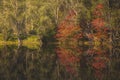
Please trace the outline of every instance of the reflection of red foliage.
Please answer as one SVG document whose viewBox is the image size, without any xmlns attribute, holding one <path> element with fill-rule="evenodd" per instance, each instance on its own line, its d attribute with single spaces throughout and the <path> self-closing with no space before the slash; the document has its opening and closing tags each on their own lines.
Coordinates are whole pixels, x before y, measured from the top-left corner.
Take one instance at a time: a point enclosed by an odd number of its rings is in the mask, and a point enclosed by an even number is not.
<svg viewBox="0 0 120 80">
<path fill-rule="evenodd" d="M 59 58 L 62 63 L 62 64 L 66 65 L 71 63 L 75 63 L 79 61 L 79 58 L 78 58 L 74 55 L 68 50 L 68 51 L 62 48 L 61 49 L 57 49 L 57 53 Z M 58 50 L 59 50 L 59 51 L 58 52 Z"/>
<path fill-rule="evenodd" d="M 101 69 L 105 68 L 105 62 L 103 61 L 97 61 L 99 62 L 95 62 L 91 65 L 96 69 Z"/>
<path fill-rule="evenodd" d="M 98 79 L 98 80 L 102 80 L 104 74 L 100 71 L 98 70 L 96 70 L 94 74 Z"/>
<path fill-rule="evenodd" d="M 99 79 L 97 80 L 102 80 L 103 75 L 104 75 L 102 71 L 104 71 L 102 70 L 106 68 L 106 60 L 104 60 L 99 56 L 96 57 L 94 57 L 94 63 L 93 61 L 92 65 L 95 70 L 95 71 L 94 75 Z"/>
<path fill-rule="evenodd" d="M 66 69 L 66 71 L 74 75 L 75 77 L 77 74 L 76 65 L 80 60 L 78 56 L 74 54 L 74 51 L 72 51 L 69 49 L 61 48 L 57 48 L 56 51 L 57 54 L 60 62 Z M 80 55 L 81 51 L 80 49 L 75 49 L 76 52 L 77 50 L 77 55 L 79 53 Z"/>
<path fill-rule="evenodd" d="M 96 77 L 98 80 L 102 80 L 102 79 L 104 75 L 103 70 L 105 70 L 107 68 L 107 64 L 106 64 L 108 60 L 107 56 L 104 54 L 107 53 L 104 49 L 103 51 L 100 47 L 98 47 L 94 49 L 90 49 L 86 52 L 90 55 L 94 55 L 92 59 L 92 63 L 90 63 L 91 66 L 95 72 L 93 73 Z"/>
<path fill-rule="evenodd" d="M 94 74 L 98 80 L 102 80 L 103 75 L 104 75 L 102 71 L 106 68 L 106 60 L 102 59 L 100 56 L 96 56 L 95 58 L 94 56 L 94 62 L 93 60 L 92 67 L 94 68 L 95 72 Z"/>
<path fill-rule="evenodd" d="M 104 51 L 100 49 L 95 50 L 97 49 L 89 49 L 87 52 L 87 54 L 91 55 L 95 54 L 96 55 L 100 55 L 104 54 Z"/>
<path fill-rule="evenodd" d="M 66 66 L 66 71 L 72 74 L 76 75 L 76 72 L 74 68 L 70 66 Z"/>
<path fill-rule="evenodd" d="M 89 54 L 90 55 L 95 53 L 96 52 L 92 49 L 88 49 L 90 50 L 87 50 L 87 54 Z"/>
</svg>

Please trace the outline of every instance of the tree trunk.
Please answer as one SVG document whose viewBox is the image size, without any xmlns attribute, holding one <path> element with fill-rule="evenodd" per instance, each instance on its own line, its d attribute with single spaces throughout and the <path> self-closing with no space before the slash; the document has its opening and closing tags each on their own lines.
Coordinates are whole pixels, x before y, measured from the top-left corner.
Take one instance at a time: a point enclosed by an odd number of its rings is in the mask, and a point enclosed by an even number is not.
<svg viewBox="0 0 120 80">
<path fill-rule="evenodd" d="M 18 46 L 22 46 L 23 43 L 21 39 L 18 37 Z"/>
</svg>

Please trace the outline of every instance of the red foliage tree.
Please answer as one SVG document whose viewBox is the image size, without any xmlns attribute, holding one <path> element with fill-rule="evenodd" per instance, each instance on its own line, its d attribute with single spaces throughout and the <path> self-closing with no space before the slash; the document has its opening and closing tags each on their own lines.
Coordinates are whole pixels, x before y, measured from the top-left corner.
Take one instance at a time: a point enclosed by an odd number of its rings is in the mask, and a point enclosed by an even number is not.
<svg viewBox="0 0 120 80">
<path fill-rule="evenodd" d="M 92 26 L 98 31 L 100 31 L 105 25 L 105 21 L 101 18 L 97 18 L 92 21 Z"/>
<path fill-rule="evenodd" d="M 104 16 L 103 11 L 104 7 L 103 4 L 99 4 L 95 7 L 95 11 L 94 9 L 93 14 L 94 18 L 91 23 L 92 25 L 92 27 L 95 32 L 91 34 L 86 34 L 87 37 L 92 39 L 94 41 L 99 41 L 104 40 L 108 37 L 107 34 L 106 34 L 108 29 L 105 25 L 106 23 L 104 18 L 103 18 Z"/>
<path fill-rule="evenodd" d="M 82 37 L 81 33 L 80 32 L 81 28 L 80 30 L 80 27 L 75 24 L 73 20 L 75 18 L 76 14 L 77 13 L 73 10 L 69 11 L 69 12 L 67 16 L 66 16 L 64 20 L 60 23 L 57 30 L 57 34 L 54 36 L 58 39 L 57 40 L 61 41 L 65 41 L 67 38 L 71 38 L 78 39 Z"/>
</svg>

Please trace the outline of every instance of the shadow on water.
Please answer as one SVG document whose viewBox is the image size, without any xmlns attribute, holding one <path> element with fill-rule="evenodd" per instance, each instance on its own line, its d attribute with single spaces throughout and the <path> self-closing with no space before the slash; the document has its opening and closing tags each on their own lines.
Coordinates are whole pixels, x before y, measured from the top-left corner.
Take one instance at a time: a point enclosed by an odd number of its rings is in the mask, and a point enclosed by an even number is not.
<svg viewBox="0 0 120 80">
<path fill-rule="evenodd" d="M 60 46 L 54 45 L 50 44 L 52 45 L 42 46 L 43 47 L 38 46 L 37 48 L 31 48 L 23 46 L 19 47 L 18 47 L 14 45 L 9 45 L 1 46 L 0 49 L 0 80 L 119 80 L 120 78 L 120 54 L 120 48 L 118 47 L 114 47 L 88 46 L 77 46 L 73 45 L 65 46 L 66 45 Z"/>
</svg>

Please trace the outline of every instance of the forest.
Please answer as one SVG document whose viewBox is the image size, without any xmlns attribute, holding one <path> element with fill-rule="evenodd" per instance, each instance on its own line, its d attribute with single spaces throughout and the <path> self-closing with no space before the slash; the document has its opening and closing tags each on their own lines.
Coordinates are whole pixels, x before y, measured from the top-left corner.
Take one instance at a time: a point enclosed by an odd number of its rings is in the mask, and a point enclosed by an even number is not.
<svg viewBox="0 0 120 80">
<path fill-rule="evenodd" d="M 37 43 L 50 43 L 54 41 L 60 43 L 69 43 L 73 42 L 78 44 L 79 42 L 81 45 L 81 42 L 86 44 L 93 43 L 99 44 L 106 43 L 111 43 L 115 42 L 117 45 L 116 40 L 117 38 L 119 42 L 120 38 L 120 29 L 119 31 L 120 23 L 120 1 L 118 0 L 0 0 L 0 43 L 14 43 L 21 44 L 25 42 L 32 43 L 30 42 Z"/>
<path fill-rule="evenodd" d="M 0 80 L 120 80 L 120 0 L 0 0 Z"/>
</svg>

